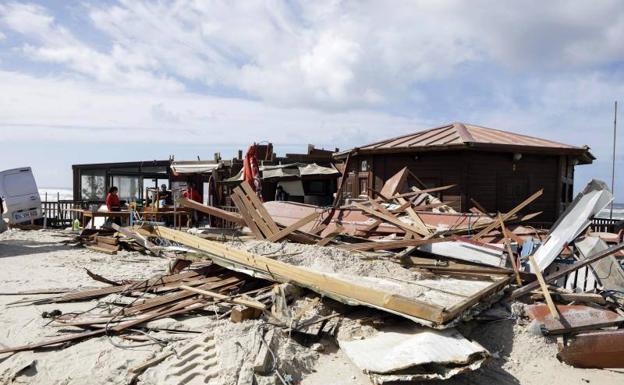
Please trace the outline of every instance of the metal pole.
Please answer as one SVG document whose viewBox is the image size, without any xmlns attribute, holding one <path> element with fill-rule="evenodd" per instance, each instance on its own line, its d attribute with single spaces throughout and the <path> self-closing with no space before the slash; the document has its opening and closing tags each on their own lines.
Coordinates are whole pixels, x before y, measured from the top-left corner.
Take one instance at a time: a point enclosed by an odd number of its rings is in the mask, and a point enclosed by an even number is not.
<svg viewBox="0 0 624 385">
<path fill-rule="evenodd" d="M 615 101 L 614 108 L 614 115 L 613 138 L 613 146 L 612 167 L 612 171 L 611 192 L 615 196 L 614 186 L 615 170 L 616 148 L 617 123 L 617 101 Z M 610 219 L 613 219 L 613 209 L 614 201 L 611 202 L 610 213 Z"/>
</svg>

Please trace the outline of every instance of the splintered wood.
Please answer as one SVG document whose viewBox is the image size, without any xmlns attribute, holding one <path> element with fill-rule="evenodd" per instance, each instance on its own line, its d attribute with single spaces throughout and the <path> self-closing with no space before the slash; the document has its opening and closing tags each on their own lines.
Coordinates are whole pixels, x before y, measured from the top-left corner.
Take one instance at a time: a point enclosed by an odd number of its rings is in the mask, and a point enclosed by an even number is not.
<svg viewBox="0 0 624 385">
<path fill-rule="evenodd" d="M 103 297 L 113 294 L 131 299 L 128 305 L 118 305 L 111 301 L 103 311 L 97 311 L 97 307 L 86 313 L 68 313 L 54 318 L 54 325 L 84 329 L 96 329 L 79 333 L 73 333 L 30 344 L 0 349 L 0 354 L 5 353 L 29 350 L 83 340 L 94 336 L 136 332 L 131 330 L 153 320 L 196 312 L 214 316 L 215 312 L 224 312 L 223 303 L 242 304 L 262 309 L 269 305 L 270 297 L 264 296 L 262 302 L 249 298 L 241 298 L 242 294 L 269 290 L 271 286 L 269 282 L 253 278 L 224 269 L 217 265 L 205 263 L 182 273 L 160 276 L 145 280 L 100 288 L 78 291 L 35 301 L 32 304 L 58 303 L 73 301 L 85 301 Z M 207 313 L 204 309 L 220 302 L 220 310 L 213 308 Z"/>
</svg>

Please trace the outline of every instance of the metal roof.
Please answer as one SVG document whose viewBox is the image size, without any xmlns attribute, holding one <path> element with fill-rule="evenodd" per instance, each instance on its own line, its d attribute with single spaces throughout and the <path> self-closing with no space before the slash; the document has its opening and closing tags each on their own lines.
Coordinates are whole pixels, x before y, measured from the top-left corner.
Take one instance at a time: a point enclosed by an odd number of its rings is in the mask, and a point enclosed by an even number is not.
<svg viewBox="0 0 624 385">
<path fill-rule="evenodd" d="M 509 132 L 460 122 L 450 124 L 380 141 L 362 146 L 356 149 L 358 153 L 389 153 L 397 151 L 454 149 L 470 147 L 487 148 L 503 150 L 525 150 L 529 149 L 541 152 L 583 155 L 589 155 L 588 160 L 595 159 L 589 152 L 587 147 L 578 147 L 544 139 Z M 349 151 L 334 154 L 339 157 Z"/>
</svg>

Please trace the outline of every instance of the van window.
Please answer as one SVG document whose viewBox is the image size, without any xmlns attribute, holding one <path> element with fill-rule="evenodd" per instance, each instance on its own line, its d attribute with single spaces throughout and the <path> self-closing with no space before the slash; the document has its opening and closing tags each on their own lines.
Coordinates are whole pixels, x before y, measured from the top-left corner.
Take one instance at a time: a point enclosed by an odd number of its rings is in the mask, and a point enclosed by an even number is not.
<svg viewBox="0 0 624 385">
<path fill-rule="evenodd" d="M 26 171 L 4 175 L 3 182 L 4 189 L 8 197 L 17 197 L 37 193 L 36 183 L 33 176 L 31 172 Z"/>
</svg>

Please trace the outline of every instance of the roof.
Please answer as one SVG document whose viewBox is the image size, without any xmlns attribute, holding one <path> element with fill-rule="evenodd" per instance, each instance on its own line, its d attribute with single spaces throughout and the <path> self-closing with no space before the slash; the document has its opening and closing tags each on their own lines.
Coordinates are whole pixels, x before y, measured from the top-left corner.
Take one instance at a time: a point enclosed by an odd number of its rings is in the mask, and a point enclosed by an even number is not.
<svg viewBox="0 0 624 385">
<path fill-rule="evenodd" d="M 210 161 L 175 161 L 171 163 L 171 169 L 174 175 L 187 174 L 204 174 L 211 173 L 216 170 L 222 167 L 224 165 L 220 162 Z"/>
<path fill-rule="evenodd" d="M 171 160 L 146 160 L 144 161 L 136 161 L 114 162 L 102 163 L 80 164 L 76 164 L 72 165 L 72 168 L 88 169 L 97 168 L 115 168 L 138 167 L 167 167 L 171 164 Z"/>
<path fill-rule="evenodd" d="M 261 166 L 259 168 L 262 173 L 262 179 L 286 179 L 284 178 L 293 179 L 309 176 L 314 176 L 333 175 L 337 176 L 341 173 L 332 166 L 328 167 L 321 166 L 315 163 L 311 164 L 295 163 L 290 164 Z M 238 182 L 243 180 L 243 168 L 236 175 L 225 180 L 225 182 Z"/>
<path fill-rule="evenodd" d="M 455 122 L 446 125 L 372 143 L 350 150 L 333 154 L 337 158 L 346 157 L 347 153 L 354 150 L 357 154 L 372 153 L 392 153 L 397 152 L 476 148 L 504 151 L 526 151 L 559 154 L 577 155 L 585 158 L 583 163 L 590 163 L 594 158 L 587 146 L 578 147 L 540 138 L 459 122 Z"/>
</svg>

